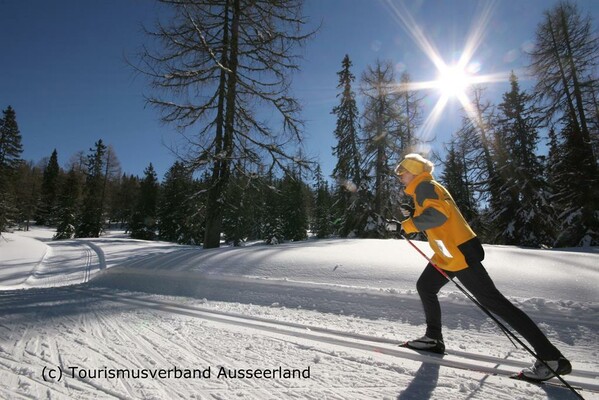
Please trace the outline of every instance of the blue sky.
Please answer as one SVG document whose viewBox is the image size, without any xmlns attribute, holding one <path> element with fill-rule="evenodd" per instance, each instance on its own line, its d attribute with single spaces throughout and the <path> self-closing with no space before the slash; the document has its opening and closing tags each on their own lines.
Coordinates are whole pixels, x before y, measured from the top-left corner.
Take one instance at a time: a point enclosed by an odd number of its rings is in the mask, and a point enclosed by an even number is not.
<svg viewBox="0 0 599 400">
<path fill-rule="evenodd" d="M 57 148 L 60 164 L 64 166 L 77 151 L 87 152 L 99 138 L 114 147 L 124 172 L 141 176 L 145 167 L 152 161 L 160 179 L 176 159 L 169 149 L 179 137 L 173 127 L 160 123 L 157 111 L 145 105 L 144 94 L 150 94 L 146 79 L 135 74 L 125 61 L 125 57 L 132 57 L 147 40 L 141 25 L 151 26 L 158 16 L 160 7 L 150 0 L 0 0 L 0 110 L 10 105 L 15 109 L 24 144 L 23 158 L 37 162 Z M 330 148 L 335 145 L 334 135 L 335 117 L 329 113 L 337 103 L 337 72 L 346 53 L 354 63 L 353 71 L 358 79 L 366 67 L 379 59 L 393 61 L 398 72 L 405 70 L 416 80 L 433 80 L 437 74 L 435 66 L 405 29 L 405 25 L 394 13 L 395 0 L 306 0 L 304 11 L 312 27 L 322 22 L 322 28 L 301 51 L 303 55 L 302 70 L 293 79 L 294 94 L 302 101 L 307 153 L 319 159 L 325 174 L 330 174 L 335 164 Z M 555 4 L 556 0 L 501 0 L 496 2 L 481 0 L 412 0 L 404 2 L 405 8 L 446 62 L 458 59 L 470 33 L 484 10 L 491 10 L 484 26 L 484 35 L 471 60 L 479 66 L 479 74 L 502 73 L 507 78 L 510 70 L 521 71 L 528 61 L 521 50 L 534 41 L 534 33 L 544 11 Z M 451 101 L 432 131 L 435 139 L 430 145 L 439 151 L 460 122 L 459 102 Z M 584 13 L 591 12 L 596 30 L 599 13 L 599 1 L 579 0 L 579 7 Z M 507 83 L 488 83 L 487 98 L 494 103 L 508 88 Z M 425 113 L 429 113 L 439 97 L 437 92 L 430 90 L 422 93 L 427 95 Z M 522 87 L 532 83 L 521 75 Z"/>
</svg>

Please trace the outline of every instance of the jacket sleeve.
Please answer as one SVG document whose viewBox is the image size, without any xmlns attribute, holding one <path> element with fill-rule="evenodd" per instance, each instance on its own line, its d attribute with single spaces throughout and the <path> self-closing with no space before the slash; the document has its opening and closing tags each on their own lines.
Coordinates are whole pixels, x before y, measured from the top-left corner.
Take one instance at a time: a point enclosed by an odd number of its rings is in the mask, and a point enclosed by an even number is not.
<svg viewBox="0 0 599 400">
<path fill-rule="evenodd" d="M 417 208 L 422 208 L 422 212 L 415 216 L 402 222 L 402 229 L 407 233 L 411 233 L 428 230 L 442 225 L 448 220 L 448 213 L 445 202 L 439 198 L 439 196 L 435 190 L 435 186 L 429 182 L 423 182 L 416 188 L 415 195 L 415 200 L 417 204 Z"/>
</svg>

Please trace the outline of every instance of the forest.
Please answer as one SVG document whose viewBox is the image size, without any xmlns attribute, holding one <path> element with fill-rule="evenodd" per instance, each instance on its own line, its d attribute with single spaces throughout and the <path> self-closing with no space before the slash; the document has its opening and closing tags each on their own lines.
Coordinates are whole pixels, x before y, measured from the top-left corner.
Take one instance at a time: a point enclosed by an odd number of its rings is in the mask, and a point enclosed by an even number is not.
<svg viewBox="0 0 599 400">
<path fill-rule="evenodd" d="M 23 160 L 22 134 L 18 125 L 18 111 L 6 105 L 0 118 L 0 232 L 37 224 L 56 228 L 55 240 L 100 236 L 105 229 L 122 228 L 133 238 L 217 247 L 225 242 L 236 245 L 259 239 L 271 244 L 317 237 L 389 238 L 399 233 L 388 230 L 388 220 L 402 219 L 399 207 L 410 207 L 393 170 L 405 154 L 417 151 L 424 142 L 417 134 L 423 122 L 424 94 L 415 90 L 408 71 L 397 77 L 391 61 L 376 60 L 356 77 L 350 54 L 344 57 L 337 72 L 338 103 L 330 112 L 336 122 L 336 130 L 318 135 L 334 135 L 337 144 L 331 151 L 337 162 L 330 176 L 300 150 L 302 131 L 299 117 L 301 104 L 289 94 L 291 72 L 300 68 L 294 49 L 319 32 L 304 32 L 300 0 L 293 0 L 264 7 L 262 2 L 192 0 L 185 3 L 165 2 L 174 9 L 172 19 L 158 23 L 148 40 L 155 41 L 130 66 L 147 78 L 153 94 L 147 99 L 165 123 L 197 128 L 194 139 L 167 172 L 159 179 L 150 159 L 142 177 L 122 172 L 116 150 L 100 138 L 86 150 L 73 155 L 60 155 L 49 147 L 48 157 L 35 162 Z M 515 72 L 509 76 L 510 88 L 495 105 L 486 98 L 483 84 L 470 88 L 471 108 L 464 110 L 460 128 L 436 152 L 423 155 L 435 161 L 438 180 L 449 189 L 465 218 L 485 243 L 538 247 L 599 246 L 599 113 L 597 72 L 599 44 L 592 18 L 583 14 L 574 2 L 564 1 L 543 12 L 532 50 L 527 55 L 535 85 L 524 91 Z M 280 126 L 267 125 L 257 117 L 265 108 L 280 118 Z M 192 91 L 203 94 L 191 99 L 180 94 Z"/>
</svg>

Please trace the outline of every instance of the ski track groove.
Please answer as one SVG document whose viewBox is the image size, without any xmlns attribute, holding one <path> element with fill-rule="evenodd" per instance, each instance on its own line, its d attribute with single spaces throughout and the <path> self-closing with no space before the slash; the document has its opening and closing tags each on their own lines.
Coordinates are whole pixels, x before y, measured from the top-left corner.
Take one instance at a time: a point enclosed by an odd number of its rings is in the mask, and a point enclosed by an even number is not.
<svg viewBox="0 0 599 400">
<path fill-rule="evenodd" d="M 134 304 L 169 313 L 174 313 L 221 323 L 243 326 L 276 334 L 313 341 L 332 344 L 352 349 L 376 353 L 413 360 L 430 362 L 458 370 L 467 370 L 489 375 L 495 375 L 506 378 L 517 371 L 503 369 L 498 366 L 526 366 L 530 364 L 521 361 L 504 359 L 498 357 L 481 355 L 462 351 L 449 351 L 447 356 L 454 356 L 467 361 L 451 360 L 446 360 L 442 357 L 417 353 L 408 349 L 388 348 L 388 344 L 397 345 L 398 341 L 375 337 L 286 322 L 263 318 L 207 309 L 203 308 L 144 298 L 137 298 L 133 296 L 108 292 L 98 289 L 63 288 L 63 290 L 85 293 L 111 301 L 127 304 Z M 599 392 L 599 384 L 569 381 L 574 386 L 590 392 Z M 599 373 L 575 370 L 566 378 L 581 377 L 599 379 Z M 480 361 L 498 364 L 494 367 L 482 366 L 471 361 Z M 350 339 L 371 342 L 366 344 L 350 341 Z M 293 331 L 289 328 L 302 329 L 308 332 L 301 332 Z M 271 325 L 266 326 L 258 323 Z"/>
<path fill-rule="evenodd" d="M 110 297 L 117 297 L 122 300 L 131 300 L 135 302 L 150 303 L 154 309 L 161 306 L 173 308 L 229 317 L 281 326 L 308 330 L 311 332 L 318 332 L 345 337 L 351 339 L 356 339 L 391 345 L 398 345 L 403 342 L 380 337 L 358 334 L 290 322 L 279 321 L 267 318 L 252 316 L 247 316 L 242 314 L 230 312 L 213 310 L 195 306 L 183 305 L 165 301 L 142 298 L 138 298 L 130 295 L 118 294 L 113 293 L 96 289 L 77 289 L 73 288 L 68 290 L 82 291 L 100 295 L 103 299 L 114 300 Z M 446 351 L 448 355 L 472 360 L 511 366 L 520 368 L 529 366 L 531 362 L 503 358 L 457 350 L 448 349 Z M 585 371 L 578 370 L 574 373 L 584 377 L 595 379 L 599 379 L 599 372 Z"/>
<path fill-rule="evenodd" d="M 94 389 L 106 396 L 122 399 L 139 398 L 163 398 L 177 395 L 182 398 L 194 391 L 194 386 L 184 381 L 173 392 L 156 381 L 137 381 L 131 386 L 127 380 L 120 379 L 107 386 L 93 380 L 77 378 L 63 383 L 37 381 L 31 374 L 27 375 L 10 355 L 22 355 L 21 365 L 31 360 L 42 360 L 64 368 L 74 354 L 69 347 L 58 343 L 56 337 L 67 332 L 69 340 L 79 340 L 95 354 L 94 360 L 108 360 L 109 365 L 122 364 L 134 359 L 136 366 L 150 364 L 152 368 L 163 362 L 167 365 L 196 365 L 199 361 L 227 367 L 236 361 L 235 352 L 221 356 L 218 352 L 208 352 L 201 344 L 202 331 L 197 328 L 213 322 L 249 328 L 259 334 L 248 333 L 244 334 L 267 336 L 271 341 L 284 342 L 300 350 L 304 349 L 334 357 L 356 365 L 356 370 L 361 365 L 389 371 L 397 371 L 397 360 L 402 358 L 449 367 L 460 377 L 460 371 L 467 370 L 470 362 L 471 371 L 480 372 L 480 365 L 475 362 L 498 363 L 494 368 L 489 368 L 491 375 L 500 371 L 502 366 L 522 367 L 530 363 L 463 351 L 448 351 L 450 356 L 467 360 L 461 368 L 433 355 L 429 356 L 393 348 L 399 341 L 378 337 L 243 314 L 148 298 L 145 293 L 109 291 L 84 286 L 58 288 L 58 294 L 48 299 L 46 289 L 36 293 L 24 304 L 33 309 L 36 304 L 51 305 L 62 300 L 69 304 L 75 297 L 88 312 L 62 316 L 51 308 L 41 310 L 41 317 L 59 322 L 33 335 L 30 324 L 19 324 L 15 326 L 0 325 L 7 340 L 5 347 L 0 349 L 0 365 L 5 366 L 10 379 L 15 381 L 14 391 L 4 388 L 0 393 L 0 398 L 42 398 L 42 393 L 47 398 L 96 398 L 91 394 Z M 258 387 L 255 381 L 238 382 L 223 380 L 209 383 L 217 385 L 202 388 L 198 398 L 223 398 L 227 394 L 242 392 L 269 395 L 294 391 L 310 395 L 315 387 L 289 386 L 292 382 L 280 381 L 266 389 Z M 386 388 L 397 389 L 396 385 L 388 385 L 375 381 L 373 385 L 343 386 L 332 385 L 323 378 L 313 377 L 312 381 L 321 387 L 319 396 L 309 396 L 303 398 L 322 398 L 349 399 L 368 392 L 367 388 Z M 163 324 L 151 323 L 143 309 L 158 310 L 167 320 L 177 322 L 168 330 L 161 328 Z M 281 365 L 286 365 L 286 348 L 276 348 L 272 358 Z M 599 379 L 599 372 L 574 370 L 571 376 Z M 130 306 L 125 308 L 114 306 L 94 308 L 97 299 Z M 260 354 L 250 347 L 243 350 L 246 360 L 259 359 Z M 183 352 L 165 353 L 160 345 L 165 340 Z M 585 383 L 569 382 L 574 386 L 583 386 L 583 395 L 599 390 L 599 385 L 594 389 L 584 387 Z M 234 330 L 224 333 L 223 340 L 234 339 L 243 332 Z M 323 351 L 317 343 L 331 344 L 342 351 Z M 525 393 L 530 384 L 509 381 Z M 14 291 L 4 299 L 22 298 L 23 291 Z M 495 385 L 506 379 L 501 373 L 490 382 Z M 200 322 L 187 326 L 188 317 Z M 487 374 L 476 382 L 484 382 L 492 376 Z M 107 357 L 107 353 L 119 354 L 118 359 Z M 136 331 L 135 326 L 143 326 L 143 335 Z M 94 342 L 92 346 L 84 339 L 89 335 Z M 413 371 L 408 368 L 402 373 L 413 376 Z M 150 359 L 138 358 L 144 354 L 151 354 Z M 30 369 L 34 376 L 40 371 Z M 120 343 L 111 345 L 117 337 Z M 37 396 L 31 393 L 37 386 Z M 198 336 L 198 342 L 189 339 Z M 14 351 L 9 348 L 12 341 Z M 177 318 L 175 314 L 187 317 Z M 132 318 L 137 324 L 130 324 Z M 30 300 L 43 300 L 37 303 Z"/>
</svg>

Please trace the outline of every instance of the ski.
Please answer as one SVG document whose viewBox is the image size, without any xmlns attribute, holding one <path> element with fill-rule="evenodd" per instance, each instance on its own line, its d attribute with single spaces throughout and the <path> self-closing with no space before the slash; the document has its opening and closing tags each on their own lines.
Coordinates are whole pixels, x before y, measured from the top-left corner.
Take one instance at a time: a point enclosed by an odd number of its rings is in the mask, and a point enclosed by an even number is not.
<svg viewBox="0 0 599 400">
<path fill-rule="evenodd" d="M 560 382 L 546 380 L 542 381 L 530 379 L 523 375 L 521 372 L 510 375 L 509 378 L 512 379 L 517 380 L 536 385 L 541 386 L 549 386 L 562 388 L 569 389 L 567 386 Z M 582 387 L 576 386 L 571 386 L 576 390 L 584 390 Z"/>
<path fill-rule="evenodd" d="M 553 387 L 568 390 L 573 390 L 581 391 L 590 390 L 577 385 L 570 388 L 561 382 L 559 381 L 551 380 L 541 381 L 531 380 L 523 376 L 521 372 L 515 373 L 507 373 L 507 371 L 490 371 L 486 368 L 479 368 L 474 365 L 470 365 L 464 366 L 452 363 L 450 366 L 454 368 L 477 372 L 487 375 L 508 377 L 511 379 L 518 380 L 540 386 Z M 428 351 L 425 349 L 420 349 L 412 347 L 406 342 L 398 345 L 398 347 L 409 349 L 424 356 L 431 357 L 437 359 L 444 359 L 445 356 L 449 356 L 451 361 L 452 357 L 447 352 L 441 353 L 433 351 Z"/>
</svg>

